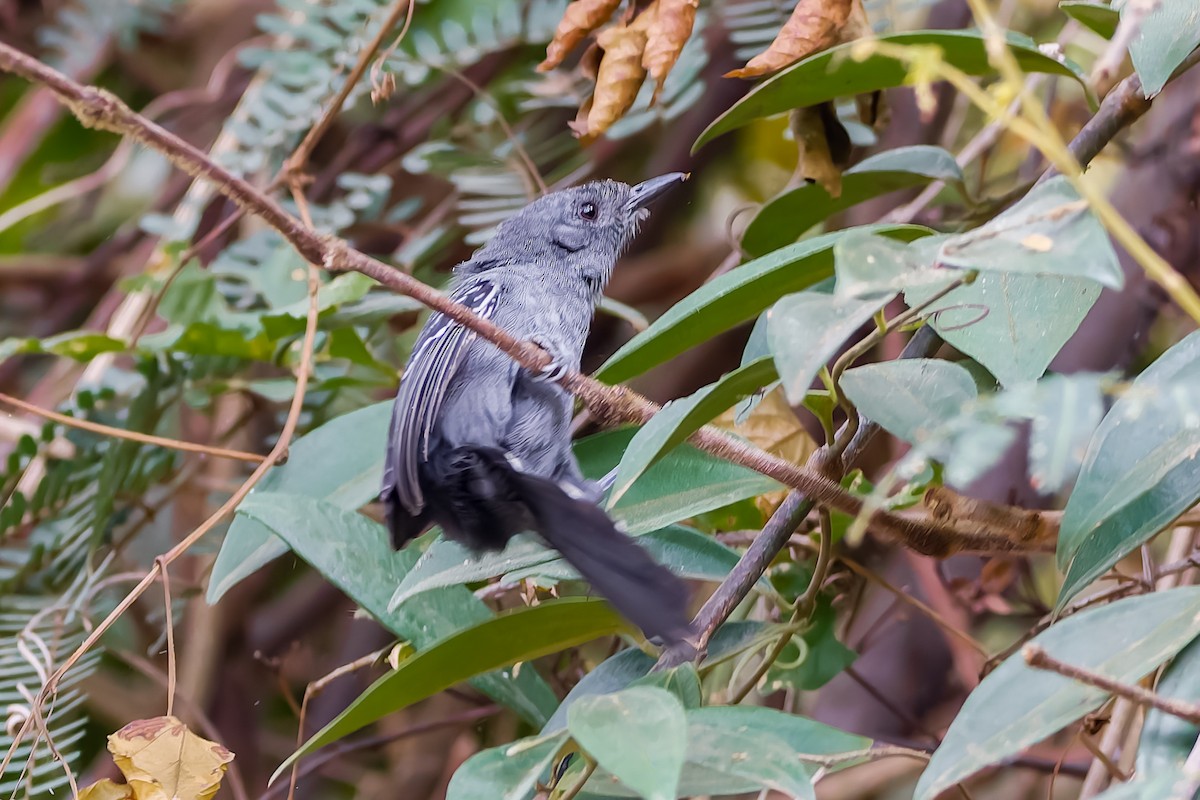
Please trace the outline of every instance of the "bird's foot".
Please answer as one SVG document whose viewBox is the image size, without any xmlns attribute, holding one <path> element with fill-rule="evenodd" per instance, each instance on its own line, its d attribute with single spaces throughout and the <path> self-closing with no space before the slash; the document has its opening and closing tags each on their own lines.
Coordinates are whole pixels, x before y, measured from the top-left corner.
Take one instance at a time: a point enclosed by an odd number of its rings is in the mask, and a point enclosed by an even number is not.
<svg viewBox="0 0 1200 800">
<path fill-rule="evenodd" d="M 533 380 L 538 383 L 549 382 L 558 382 L 571 371 L 569 360 L 563 356 L 557 346 L 540 337 L 533 337 L 529 340 L 548 353 L 551 357 L 551 362 L 533 374 Z"/>
</svg>

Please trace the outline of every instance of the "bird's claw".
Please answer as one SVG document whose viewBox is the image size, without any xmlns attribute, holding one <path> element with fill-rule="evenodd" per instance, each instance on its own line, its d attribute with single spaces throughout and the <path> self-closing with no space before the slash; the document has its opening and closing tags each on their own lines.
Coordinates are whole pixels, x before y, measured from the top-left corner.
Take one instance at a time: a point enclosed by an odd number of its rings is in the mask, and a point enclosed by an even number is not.
<svg viewBox="0 0 1200 800">
<path fill-rule="evenodd" d="M 557 353 L 556 349 L 545 341 L 535 337 L 529 340 L 548 353 L 551 357 L 551 361 L 539 370 L 533 373 L 533 381 L 538 383 L 551 382 L 558 382 L 571 371 L 571 367 Z"/>
</svg>

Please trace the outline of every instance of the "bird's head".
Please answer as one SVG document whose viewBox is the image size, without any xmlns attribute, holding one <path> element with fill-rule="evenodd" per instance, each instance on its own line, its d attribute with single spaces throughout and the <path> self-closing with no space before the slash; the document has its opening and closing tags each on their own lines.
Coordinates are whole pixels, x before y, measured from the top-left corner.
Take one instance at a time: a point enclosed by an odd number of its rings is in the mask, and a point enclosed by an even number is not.
<svg viewBox="0 0 1200 800">
<path fill-rule="evenodd" d="M 636 234 L 641 224 L 648 216 L 651 202 L 688 177 L 685 173 L 669 173 L 632 186 L 615 180 L 596 181 L 541 196 L 500 225 L 488 244 L 471 259 L 480 264 L 505 264 L 524 263 L 560 265 L 565 278 L 578 275 L 597 296 L 602 291 L 618 258 Z"/>
</svg>

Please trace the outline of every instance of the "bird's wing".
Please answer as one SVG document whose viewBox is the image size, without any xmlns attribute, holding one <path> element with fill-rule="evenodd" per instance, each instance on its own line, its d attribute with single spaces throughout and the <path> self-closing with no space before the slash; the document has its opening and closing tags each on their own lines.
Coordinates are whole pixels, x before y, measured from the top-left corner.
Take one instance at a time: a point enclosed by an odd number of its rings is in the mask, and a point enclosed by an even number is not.
<svg viewBox="0 0 1200 800">
<path fill-rule="evenodd" d="M 416 515 L 425 507 L 418 479 L 418 464 L 428 459 L 429 441 L 449 386 L 469 344 L 476 336 L 474 332 L 439 313 L 434 313 L 421 331 L 403 375 L 393 411 L 383 478 L 383 492 L 385 500 L 392 491 L 409 514 Z M 485 319 L 493 319 L 501 291 L 497 282 L 483 278 L 473 278 L 464 282 L 451 294 L 451 298 Z"/>
</svg>

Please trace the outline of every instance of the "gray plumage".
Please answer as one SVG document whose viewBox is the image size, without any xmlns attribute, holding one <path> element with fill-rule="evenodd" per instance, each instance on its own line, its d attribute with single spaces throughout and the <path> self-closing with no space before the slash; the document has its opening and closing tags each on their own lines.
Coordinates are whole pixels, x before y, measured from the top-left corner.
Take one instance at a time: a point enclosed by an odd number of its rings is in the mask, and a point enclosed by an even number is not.
<svg viewBox="0 0 1200 800">
<path fill-rule="evenodd" d="M 489 243 L 457 267 L 452 297 L 517 338 L 535 342 L 552 356 L 552 365 L 540 374 L 531 373 L 484 339 L 440 314 L 433 314 L 417 339 L 394 406 L 381 492 L 394 542 L 398 548 L 436 522 L 447 536 L 478 550 L 499 550 L 517 533 L 535 529 L 624 614 L 650 635 L 676 642 L 688 633 L 684 584 L 618 530 L 597 505 L 602 489 L 583 478 L 570 445 L 571 395 L 554 380 L 566 370 L 578 371 L 593 312 L 616 262 L 646 216 L 649 201 L 686 177 L 676 172 L 632 187 L 616 181 L 599 181 L 540 197 L 499 227 Z"/>
</svg>

